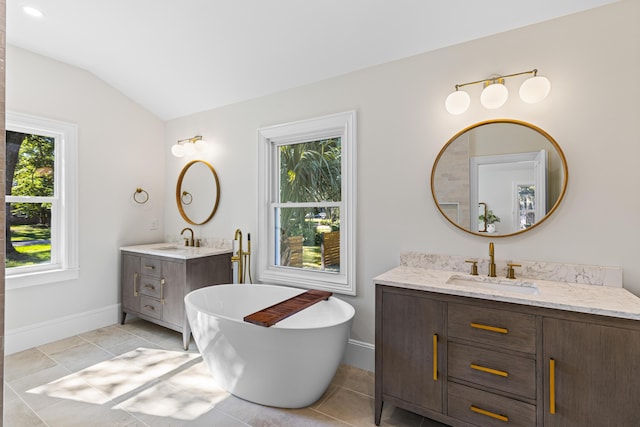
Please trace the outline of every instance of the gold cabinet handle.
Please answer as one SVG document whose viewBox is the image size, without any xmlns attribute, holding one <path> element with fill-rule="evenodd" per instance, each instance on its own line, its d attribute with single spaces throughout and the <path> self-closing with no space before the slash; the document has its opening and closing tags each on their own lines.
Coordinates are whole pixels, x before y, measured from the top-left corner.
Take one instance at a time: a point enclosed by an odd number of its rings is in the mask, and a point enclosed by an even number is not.
<svg viewBox="0 0 640 427">
<path fill-rule="evenodd" d="M 137 284 L 138 273 L 136 272 L 134 272 L 133 283 L 133 293 L 134 297 L 138 297 Z"/>
<path fill-rule="evenodd" d="M 488 373 L 495 375 L 504 377 L 508 377 L 508 372 L 494 369 L 475 364 L 470 365 L 471 369 L 472 369 Z"/>
<path fill-rule="evenodd" d="M 498 333 L 507 334 L 509 329 L 505 328 L 504 328 L 486 325 L 473 322 L 470 322 L 470 327 L 477 329 L 485 330 Z"/>
<path fill-rule="evenodd" d="M 433 380 L 436 381 L 438 380 L 438 335 L 434 333 L 433 338 Z"/>
<path fill-rule="evenodd" d="M 155 307 L 151 305 L 145 305 L 144 307 L 147 309 L 154 311 L 155 311 Z"/>
<path fill-rule="evenodd" d="M 555 406 L 555 361 L 552 357 L 549 360 L 549 394 L 550 414 L 555 414 L 556 410 Z"/>
<path fill-rule="evenodd" d="M 165 304 L 164 295 L 164 288 L 165 280 L 166 279 L 162 278 L 160 284 L 161 284 L 160 295 L 161 304 Z"/>
<path fill-rule="evenodd" d="M 144 268 L 148 270 L 154 270 L 155 268 L 155 266 L 151 265 L 145 265 Z"/>
<path fill-rule="evenodd" d="M 144 287 L 151 290 L 155 290 L 155 286 L 154 286 L 150 284 L 145 284 Z"/>
<path fill-rule="evenodd" d="M 507 416 L 488 411 L 477 407 L 473 405 L 471 405 L 470 409 L 474 412 L 480 414 L 502 421 L 507 422 L 510 420 Z"/>
</svg>

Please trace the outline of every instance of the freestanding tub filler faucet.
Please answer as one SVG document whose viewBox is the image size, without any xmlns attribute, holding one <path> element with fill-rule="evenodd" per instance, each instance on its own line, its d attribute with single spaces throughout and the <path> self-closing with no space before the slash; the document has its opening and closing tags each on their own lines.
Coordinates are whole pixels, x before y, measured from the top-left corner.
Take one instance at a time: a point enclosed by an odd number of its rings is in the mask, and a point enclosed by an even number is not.
<svg viewBox="0 0 640 427">
<path fill-rule="evenodd" d="M 232 253 L 231 264 L 236 264 L 237 280 L 238 285 L 244 283 L 248 275 L 250 283 L 252 283 L 251 271 L 250 267 L 251 259 L 251 236 L 249 232 L 247 235 L 247 250 L 243 251 L 242 233 L 240 229 L 236 229 L 234 236 L 234 256 Z"/>
<path fill-rule="evenodd" d="M 489 246 L 489 255 L 490 259 L 488 275 L 490 277 L 496 277 L 496 268 L 494 256 L 494 243 L 490 241 Z"/>
<path fill-rule="evenodd" d="M 242 233 L 240 229 L 236 229 L 234 236 L 234 242 L 238 241 L 237 246 L 237 251 L 235 255 L 232 255 L 231 262 L 236 263 L 237 267 L 237 283 L 243 283 L 243 279 L 242 274 L 243 270 L 242 243 Z"/>
</svg>

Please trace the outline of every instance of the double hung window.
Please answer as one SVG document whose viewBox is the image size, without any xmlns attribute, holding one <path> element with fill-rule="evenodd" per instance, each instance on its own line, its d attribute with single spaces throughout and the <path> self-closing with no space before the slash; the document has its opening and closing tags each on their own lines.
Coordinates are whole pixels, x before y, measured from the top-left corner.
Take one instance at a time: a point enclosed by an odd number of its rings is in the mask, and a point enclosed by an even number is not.
<svg viewBox="0 0 640 427">
<path fill-rule="evenodd" d="M 258 130 L 261 184 L 259 190 L 259 256 L 258 275 L 260 281 L 319 289 L 323 289 L 355 296 L 355 111 L 303 121 L 264 128 Z"/>
<path fill-rule="evenodd" d="M 76 139 L 77 131 L 75 125 L 32 116 L 7 112 L 6 125 L 6 242 L 5 270 L 7 289 L 71 279 L 77 277 L 78 262 L 77 258 L 76 189 Z"/>
</svg>

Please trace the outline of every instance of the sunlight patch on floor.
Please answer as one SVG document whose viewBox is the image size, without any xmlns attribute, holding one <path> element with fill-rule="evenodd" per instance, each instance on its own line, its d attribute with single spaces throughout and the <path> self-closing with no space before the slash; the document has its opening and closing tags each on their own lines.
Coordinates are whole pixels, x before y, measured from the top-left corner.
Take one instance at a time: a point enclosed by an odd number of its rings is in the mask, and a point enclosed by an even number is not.
<svg viewBox="0 0 640 427">
<path fill-rule="evenodd" d="M 112 405 L 113 409 L 120 409 L 134 413 L 188 420 L 195 419 L 229 396 L 226 392 L 216 387 L 199 354 L 141 347 L 122 355 L 94 365 L 41 386 L 30 389 L 29 393 L 99 405 Z"/>
</svg>

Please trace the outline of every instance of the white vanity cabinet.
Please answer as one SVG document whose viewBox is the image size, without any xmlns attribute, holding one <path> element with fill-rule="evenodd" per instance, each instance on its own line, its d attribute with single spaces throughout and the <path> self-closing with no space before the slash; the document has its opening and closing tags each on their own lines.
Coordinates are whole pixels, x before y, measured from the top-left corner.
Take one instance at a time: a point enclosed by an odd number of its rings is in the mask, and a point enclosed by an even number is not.
<svg viewBox="0 0 640 427">
<path fill-rule="evenodd" d="M 190 330 L 184 307 L 184 296 L 191 291 L 207 286 L 232 282 L 231 259 L 231 252 L 184 258 L 158 255 L 153 253 L 145 253 L 141 250 L 121 248 L 121 288 L 122 324 L 124 324 L 128 313 L 143 319 L 183 333 L 184 348 L 188 349 L 190 338 Z"/>
<path fill-rule="evenodd" d="M 376 322 L 375 423 L 379 425 L 383 401 L 450 425 L 460 427 L 483 426 L 636 426 L 640 421 L 640 322 L 636 320 L 507 302 L 422 290 L 414 283 L 405 288 L 380 281 L 376 285 Z"/>
</svg>

